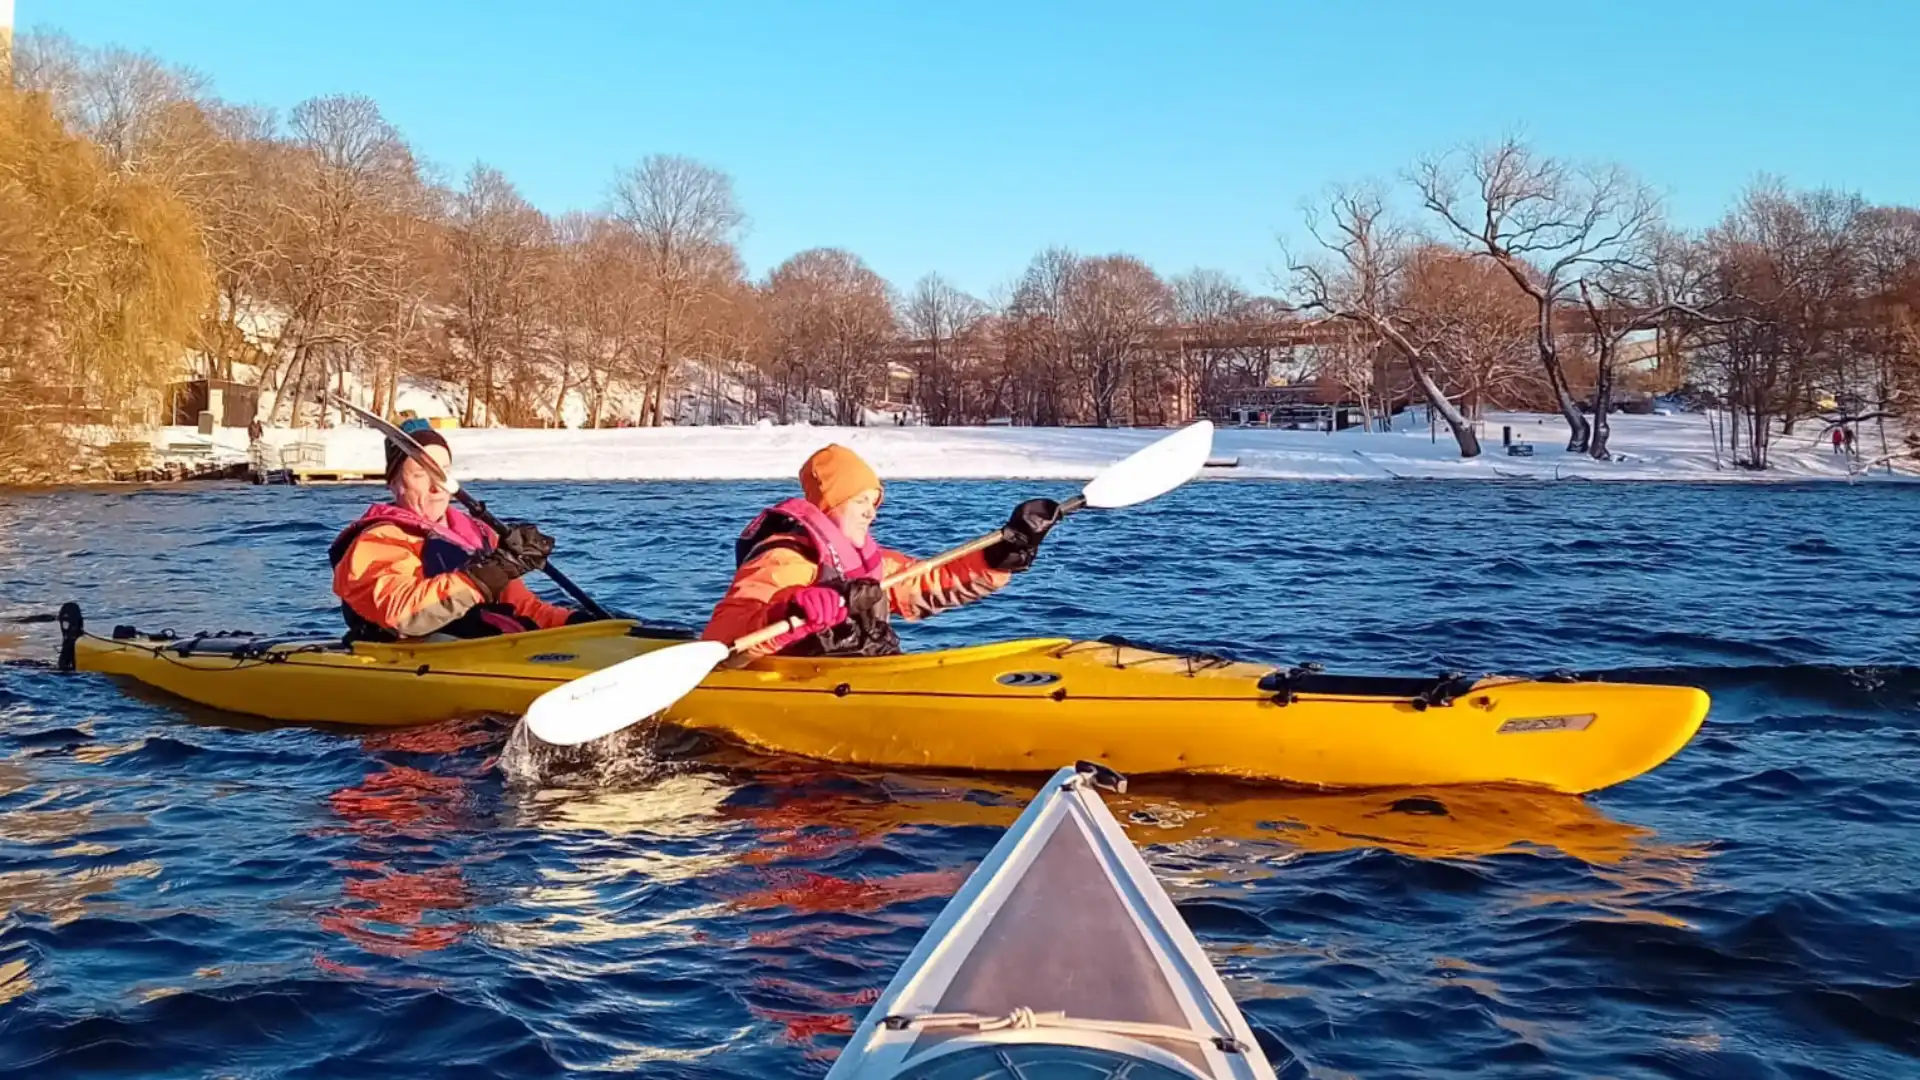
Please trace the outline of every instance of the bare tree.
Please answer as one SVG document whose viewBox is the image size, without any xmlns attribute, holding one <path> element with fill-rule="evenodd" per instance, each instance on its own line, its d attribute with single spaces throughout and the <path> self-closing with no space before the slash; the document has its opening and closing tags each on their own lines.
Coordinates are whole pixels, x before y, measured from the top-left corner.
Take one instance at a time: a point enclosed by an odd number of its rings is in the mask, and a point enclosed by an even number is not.
<svg viewBox="0 0 1920 1080">
<path fill-rule="evenodd" d="M 393 261 L 409 255 L 395 237 L 396 225 L 410 217 L 431 213 L 410 149 L 369 99 L 358 97 L 313 98 L 297 106 L 289 119 L 296 153 L 281 208 L 284 219 L 276 261 L 278 301 L 287 313 L 272 365 L 279 373 L 275 414 L 297 424 L 301 397 L 314 384 L 324 385 L 333 368 L 355 354 L 372 327 L 363 301 L 380 290 Z"/>
<path fill-rule="evenodd" d="M 1070 297 L 1083 260 L 1079 255 L 1062 248 L 1050 248 L 1037 255 L 1012 290 L 1004 309 L 1004 382 L 1009 411 L 1019 421 L 1040 426 L 1059 426 L 1071 416 L 1067 390 L 1075 369 L 1075 349 L 1070 321 Z"/>
<path fill-rule="evenodd" d="M 206 94 L 206 81 L 200 74 L 166 63 L 150 53 L 111 47 L 98 49 L 81 46 L 61 33 L 35 33 L 22 36 L 16 47 L 15 78 L 18 87 L 48 93 L 66 125 L 98 146 L 114 170 L 167 180 L 168 167 L 180 167 L 178 141 L 166 130 Z"/>
<path fill-rule="evenodd" d="M 1344 397 L 1357 401 L 1361 409 L 1363 429 L 1370 431 L 1382 426 L 1390 415 L 1390 406 L 1382 392 L 1386 381 L 1382 353 L 1387 347 L 1376 331 L 1363 322 L 1339 321 L 1341 333 L 1332 340 L 1314 346 L 1314 374 L 1318 379 L 1339 389 Z"/>
<path fill-rule="evenodd" d="M 529 368 L 527 328 L 537 305 L 537 285 L 550 235 L 549 224 L 498 170 L 477 163 L 469 172 L 464 187 L 453 196 L 448 226 L 452 315 L 448 332 L 464 348 L 468 390 L 465 424 L 473 426 L 481 402 L 490 423 L 495 419 L 494 400 L 499 366 Z"/>
<path fill-rule="evenodd" d="M 936 273 L 921 278 L 905 302 L 903 316 L 909 335 L 925 350 L 916 364 L 915 398 L 928 424 L 941 426 L 953 423 L 962 412 L 961 385 L 986 310 L 979 300 L 957 289 Z"/>
<path fill-rule="evenodd" d="M 1525 296 L 1514 290 L 1499 267 L 1456 248 L 1438 244 L 1421 244 L 1412 250 L 1402 282 L 1403 322 L 1431 332 L 1430 356 L 1468 403 L 1468 415 L 1477 420 L 1488 401 L 1505 402 L 1524 390 L 1533 350 L 1533 307 Z"/>
<path fill-rule="evenodd" d="M 1066 287 L 1066 320 L 1079 368 L 1085 381 L 1092 422 L 1101 427 L 1111 426 L 1118 417 L 1117 403 L 1121 392 L 1126 389 L 1137 420 L 1141 395 L 1133 384 L 1138 364 L 1148 349 L 1150 331 L 1164 324 L 1172 308 L 1172 295 L 1163 281 L 1141 260 L 1125 254 L 1083 259 Z"/>
<path fill-rule="evenodd" d="M 1178 328 L 1177 385 L 1176 420 L 1192 420 L 1221 402 L 1225 371 L 1233 353 L 1246 336 L 1250 296 L 1228 276 L 1216 270 L 1196 269 L 1171 281 L 1173 316 Z"/>
<path fill-rule="evenodd" d="M 1710 268 L 1701 250 L 1682 236 L 1662 229 L 1649 234 L 1646 265 L 1616 264 L 1577 279 L 1576 286 L 1587 323 L 1595 370 L 1589 454 L 1596 460 L 1610 460 L 1610 417 L 1623 342 L 1637 334 L 1655 333 L 1654 345 L 1661 348 L 1660 336 L 1689 336 L 1730 321 L 1701 309 L 1716 304 L 1708 297 Z M 1664 347 L 1677 348 L 1679 343 L 1669 340 Z"/>
<path fill-rule="evenodd" d="M 1417 327 L 1406 318 L 1405 295 L 1407 271 L 1421 245 L 1417 237 L 1387 214 L 1384 192 L 1377 185 L 1333 188 L 1324 211 L 1308 208 L 1308 230 L 1332 258 L 1314 261 L 1289 260 L 1299 307 L 1367 327 L 1400 354 L 1431 409 L 1447 423 L 1463 458 L 1477 457 L 1481 450 L 1477 435 L 1440 383 L 1435 345 L 1454 329 L 1448 321 Z"/>
<path fill-rule="evenodd" d="M 642 418 L 644 423 L 659 425 L 675 369 L 690 348 L 695 307 L 728 279 L 724 271 L 733 265 L 733 238 L 745 219 L 736 201 L 731 180 L 725 173 L 684 157 L 655 154 L 619 176 L 613 195 L 614 214 L 635 233 L 647 264 L 653 373 Z"/>
<path fill-rule="evenodd" d="M 1735 462 L 1748 468 L 1765 469 L 1776 422 L 1790 435 L 1794 421 L 1817 412 L 1820 387 L 1850 398 L 1858 397 L 1852 353 L 1861 287 L 1856 251 L 1863 205 L 1857 197 L 1829 192 L 1790 193 L 1772 181 L 1752 187 L 1735 210 L 1705 237 L 1712 264 L 1709 280 L 1719 300 L 1717 313 L 1729 319 L 1712 342 L 1695 356 L 1704 373 L 1722 386 L 1731 418 Z"/>
<path fill-rule="evenodd" d="M 1569 451 L 1587 451 L 1592 430 L 1578 407 L 1564 370 L 1556 330 L 1556 314 L 1569 303 L 1578 277 L 1631 257 L 1643 235 L 1659 221 L 1659 206 L 1651 191 L 1618 166 L 1579 167 L 1538 155 L 1520 140 L 1509 138 L 1492 147 L 1468 153 L 1464 168 L 1450 155 L 1420 163 L 1413 178 L 1425 207 L 1471 248 L 1496 262 L 1536 305 L 1535 343 L 1542 368 L 1570 430 Z"/>
<path fill-rule="evenodd" d="M 1836 422 L 1858 424 L 1871 418 L 1880 432 L 1881 460 L 1890 469 L 1895 454 L 1887 442 L 1886 419 L 1904 418 L 1911 433 L 1920 417 L 1920 210 L 1901 207 L 1876 207 L 1864 214 L 1860 225 L 1863 296 L 1853 319 L 1861 328 L 1860 348 L 1873 384 L 1867 404 L 1872 416 L 1841 415 Z"/>
<path fill-rule="evenodd" d="M 607 216 L 595 214 L 564 217 L 560 227 L 562 253 L 556 281 L 562 291 L 551 308 L 560 349 L 571 371 L 574 367 L 585 410 L 585 426 L 598 429 L 609 418 L 615 384 L 633 384 L 647 378 L 645 327 L 651 325 L 646 259 L 639 239 L 628 226 Z M 564 411 L 564 389 L 556 407 Z"/>
<path fill-rule="evenodd" d="M 772 327 L 771 345 L 776 365 L 788 374 L 787 387 L 810 398 L 819 390 L 831 391 L 834 420 L 846 426 L 859 423 L 875 382 L 885 377 L 895 335 L 896 320 L 886 283 L 853 254 L 837 249 L 812 249 L 789 258 L 770 274 L 767 289 Z"/>
<path fill-rule="evenodd" d="M 47 95 L 67 127 L 94 142 L 114 171 L 158 184 L 183 201 L 198 218 L 206 254 L 215 272 L 217 294 L 197 342 L 209 374 L 233 379 L 235 361 L 258 362 L 251 336 L 262 320 L 272 216 L 279 183 L 271 171 L 277 148 L 272 145 L 272 118 L 263 111 L 231 107 L 210 97 L 203 77 L 140 51 L 83 47 L 61 34 L 34 33 L 21 38 L 18 85 Z"/>
</svg>

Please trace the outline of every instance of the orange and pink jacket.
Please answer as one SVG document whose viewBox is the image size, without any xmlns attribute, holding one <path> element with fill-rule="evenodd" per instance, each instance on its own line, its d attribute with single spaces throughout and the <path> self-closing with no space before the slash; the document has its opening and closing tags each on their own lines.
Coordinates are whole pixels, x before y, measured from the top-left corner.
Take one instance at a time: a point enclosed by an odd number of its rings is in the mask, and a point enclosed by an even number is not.
<svg viewBox="0 0 1920 1080">
<path fill-rule="evenodd" d="M 335 540 L 330 554 L 334 561 L 333 591 L 358 617 L 405 638 L 425 637 L 441 630 L 488 601 L 481 587 L 459 568 L 474 554 L 491 549 L 498 540 L 491 529 L 455 508 L 448 508 L 445 522 L 437 525 L 399 506 L 377 503 Z M 572 611 L 543 601 L 517 579 L 509 583 L 494 603 L 544 629 L 564 625 Z"/>
<path fill-rule="evenodd" d="M 857 548 L 812 505 L 796 498 L 769 509 L 742 533 L 736 574 L 702 634 L 704 639 L 729 642 L 792 616 L 790 605 L 794 592 L 827 579 L 883 578 L 915 562 L 914 558 L 869 541 Z M 979 599 L 1005 586 L 1012 575 L 990 568 L 978 551 L 888 591 L 890 612 L 911 622 Z M 770 655 L 781 651 L 812 632 L 802 628 L 751 650 L 753 655 Z M 768 531 L 762 527 L 769 514 L 784 515 L 801 527 Z M 834 572 L 822 575 L 821 547 L 836 565 Z"/>
</svg>

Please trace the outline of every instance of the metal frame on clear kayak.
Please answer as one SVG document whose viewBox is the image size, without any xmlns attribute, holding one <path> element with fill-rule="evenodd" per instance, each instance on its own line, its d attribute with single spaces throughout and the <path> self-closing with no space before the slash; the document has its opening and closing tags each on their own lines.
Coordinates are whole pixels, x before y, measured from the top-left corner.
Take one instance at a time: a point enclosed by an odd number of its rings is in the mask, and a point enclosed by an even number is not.
<svg viewBox="0 0 1920 1080">
<path fill-rule="evenodd" d="M 934 921 L 860 1025 L 828 1075 L 829 1080 L 971 1080 L 1124 1075 L 1135 1080 L 1269 1078 L 1276 1076 L 1240 1011 L 1165 892 L 1095 790 L 1098 783 L 1124 790 L 1125 781 L 1104 767 L 1083 762 L 1057 772 Z"/>
</svg>

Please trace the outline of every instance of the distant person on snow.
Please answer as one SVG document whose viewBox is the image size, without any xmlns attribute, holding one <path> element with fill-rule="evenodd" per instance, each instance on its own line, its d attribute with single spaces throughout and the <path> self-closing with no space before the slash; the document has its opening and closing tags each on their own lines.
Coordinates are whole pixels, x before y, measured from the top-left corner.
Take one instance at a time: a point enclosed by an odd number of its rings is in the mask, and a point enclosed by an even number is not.
<svg viewBox="0 0 1920 1080">
<path fill-rule="evenodd" d="M 341 599 L 348 640 L 391 641 L 439 635 L 470 639 L 589 621 L 588 614 L 541 601 L 518 578 L 544 567 L 554 542 L 528 523 L 513 523 L 503 537 L 450 504 L 450 493 L 391 442 L 386 449 L 386 478 L 393 501 L 375 504 L 333 541 L 328 552 L 334 570 L 333 591 Z M 450 467 L 452 455 L 444 437 L 425 420 L 412 419 L 401 426 L 443 469 Z"/>
<path fill-rule="evenodd" d="M 1837 455 L 1842 453 L 1844 435 L 1843 430 L 1839 427 L 1835 427 L 1832 432 L 1832 452 Z"/>
<path fill-rule="evenodd" d="M 1048 499 L 1032 499 L 1018 505 L 995 544 L 890 590 L 881 589 L 881 579 L 915 561 L 908 556 L 879 546 L 869 532 L 884 495 L 877 473 L 853 451 L 835 443 L 811 455 L 798 474 L 805 498 L 786 500 L 760 513 L 735 540 L 736 574 L 701 636 L 726 643 L 795 615 L 806 620 L 803 626 L 752 651 L 756 655 L 869 656 L 898 654 L 901 646 L 888 620 L 891 612 L 911 621 L 980 599 L 1007 585 L 1012 573 L 1026 571 L 1047 531 L 1060 519 L 1059 505 Z"/>
</svg>

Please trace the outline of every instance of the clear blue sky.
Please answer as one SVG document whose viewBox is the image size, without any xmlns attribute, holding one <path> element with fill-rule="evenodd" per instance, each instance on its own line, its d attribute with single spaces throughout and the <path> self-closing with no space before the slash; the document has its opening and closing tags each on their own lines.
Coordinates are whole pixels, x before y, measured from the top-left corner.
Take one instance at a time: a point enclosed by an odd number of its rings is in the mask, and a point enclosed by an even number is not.
<svg viewBox="0 0 1920 1080">
<path fill-rule="evenodd" d="M 1287 2 L 763 3 L 552 0 L 542 3 L 326 0 L 17 0 L 19 28 L 58 28 L 89 44 L 117 43 L 200 69 L 226 98 L 284 109 L 311 95 L 354 91 L 374 97 L 425 159 L 456 176 L 478 158 L 504 169 L 534 203 L 552 212 L 601 205 L 614 170 L 653 152 L 684 153 L 731 172 L 751 223 L 743 248 L 755 275 L 808 246 L 846 246 L 899 286 L 933 269 L 984 297 L 1047 245 L 1139 254 L 1166 274 L 1209 265 L 1268 290 L 1280 233 L 1299 236 L 1301 201 L 1334 180 L 1393 174 L 1419 154 L 1516 130 L 1555 154 L 1622 161 L 1660 188 L 1681 224 L 1708 224 L 1757 173 L 1772 172 L 1799 186 L 1844 186 L 1879 202 L 1920 202 L 1920 1 L 1616 0 L 1607 3 Z"/>
</svg>

